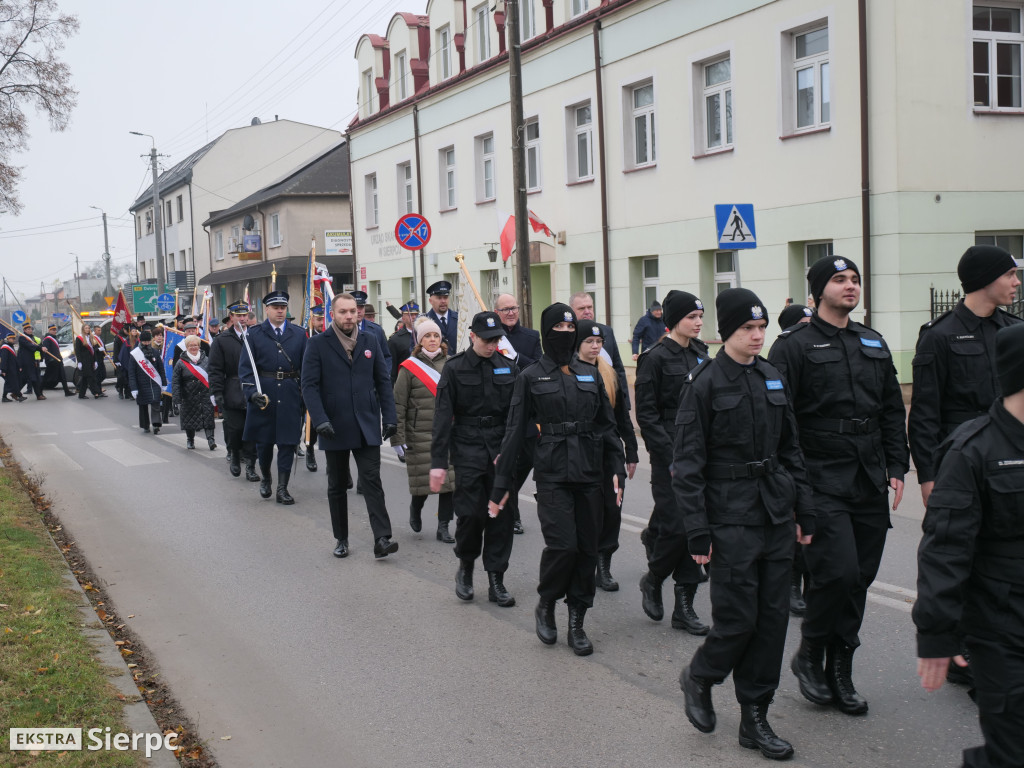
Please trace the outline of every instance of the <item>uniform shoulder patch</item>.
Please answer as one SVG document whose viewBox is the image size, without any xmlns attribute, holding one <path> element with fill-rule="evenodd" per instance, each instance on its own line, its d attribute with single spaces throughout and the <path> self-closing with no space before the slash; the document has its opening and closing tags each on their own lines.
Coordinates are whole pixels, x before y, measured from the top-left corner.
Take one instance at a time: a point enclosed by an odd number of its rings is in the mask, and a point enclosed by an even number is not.
<svg viewBox="0 0 1024 768">
<path fill-rule="evenodd" d="M 810 323 L 799 323 L 799 324 L 783 331 L 779 334 L 778 338 L 786 338 L 795 333 L 801 332 L 810 326 Z"/>
<path fill-rule="evenodd" d="M 1024 318 L 1022 318 L 1012 314 L 1001 307 L 997 307 L 996 314 L 998 315 L 1009 324 L 1014 324 L 1024 322 Z"/>
<path fill-rule="evenodd" d="M 712 368 L 713 360 L 710 360 L 705 363 L 699 364 L 688 373 L 687 378 L 687 382 L 691 383 L 697 380 L 698 377 L 706 371 Z"/>
<path fill-rule="evenodd" d="M 947 317 L 953 315 L 953 310 L 947 310 L 935 318 L 922 325 L 920 329 L 922 332 L 929 328 L 933 327 L 941 321 Z"/>
</svg>

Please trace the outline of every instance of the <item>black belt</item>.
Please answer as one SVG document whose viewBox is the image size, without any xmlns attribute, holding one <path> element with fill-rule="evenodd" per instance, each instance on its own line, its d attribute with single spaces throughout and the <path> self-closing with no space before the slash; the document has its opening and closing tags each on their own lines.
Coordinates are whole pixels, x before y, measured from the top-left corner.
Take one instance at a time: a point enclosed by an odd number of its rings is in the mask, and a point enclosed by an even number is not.
<svg viewBox="0 0 1024 768">
<path fill-rule="evenodd" d="M 799 422 L 801 428 L 832 432 L 839 434 L 853 434 L 858 435 L 869 434 L 880 430 L 880 424 L 877 418 L 870 418 L 866 419 L 806 419 Z"/>
<path fill-rule="evenodd" d="M 455 416 L 455 424 L 459 426 L 463 426 L 487 428 L 505 425 L 505 418 L 498 416 L 485 416 L 481 417 L 461 416 Z"/>
<path fill-rule="evenodd" d="M 581 434 L 593 432 L 595 426 L 593 422 L 565 422 L 561 423 L 554 423 L 540 424 L 540 434 L 545 435 L 564 435 Z"/>
<path fill-rule="evenodd" d="M 711 480 L 736 480 L 762 477 L 776 471 L 780 465 L 777 457 L 773 455 L 761 461 L 733 465 L 721 464 L 712 464 L 708 466 L 708 475 Z"/>
<path fill-rule="evenodd" d="M 976 553 L 986 555 L 1000 557 L 1024 559 L 1024 540 L 1018 539 L 1005 540 L 985 539 L 978 539 L 976 545 Z"/>
<path fill-rule="evenodd" d="M 300 379 L 301 373 L 297 371 L 265 371 L 261 370 L 258 374 L 260 378 L 266 378 L 279 380 L 288 379 Z"/>
</svg>

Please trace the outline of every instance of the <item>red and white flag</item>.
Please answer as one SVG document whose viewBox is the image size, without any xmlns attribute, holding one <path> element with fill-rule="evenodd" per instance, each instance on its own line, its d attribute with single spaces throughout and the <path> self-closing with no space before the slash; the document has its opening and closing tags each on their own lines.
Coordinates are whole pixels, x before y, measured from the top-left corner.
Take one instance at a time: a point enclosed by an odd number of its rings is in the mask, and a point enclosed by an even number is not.
<svg viewBox="0 0 1024 768">
<path fill-rule="evenodd" d="M 123 330 L 130 322 L 126 299 L 122 289 L 118 294 L 111 323 L 111 333 L 115 336 L 124 338 Z"/>
<path fill-rule="evenodd" d="M 514 215 L 508 217 L 503 227 L 499 238 L 503 263 L 508 261 L 516 244 L 515 219 Z M 529 209 L 528 214 L 529 224 L 535 233 L 543 232 L 548 237 L 555 236 L 549 226 L 533 211 Z"/>
<path fill-rule="evenodd" d="M 158 371 L 144 355 L 141 347 L 137 346 L 130 353 L 133 358 L 146 375 L 154 381 L 158 385 L 163 387 L 162 380 Z"/>
<path fill-rule="evenodd" d="M 554 236 L 552 231 L 545 222 L 543 222 L 537 214 L 531 210 L 528 211 L 530 225 L 534 232 L 544 232 L 546 236 L 550 237 Z"/>
</svg>

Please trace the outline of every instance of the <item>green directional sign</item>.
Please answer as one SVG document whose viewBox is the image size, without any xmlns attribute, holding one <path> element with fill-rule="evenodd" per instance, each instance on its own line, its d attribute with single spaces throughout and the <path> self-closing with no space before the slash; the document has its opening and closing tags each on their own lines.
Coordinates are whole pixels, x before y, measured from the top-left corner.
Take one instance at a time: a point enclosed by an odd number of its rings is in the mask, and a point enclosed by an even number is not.
<svg viewBox="0 0 1024 768">
<path fill-rule="evenodd" d="M 132 300 L 134 313 L 157 313 L 158 286 L 154 284 L 137 284 L 132 286 Z"/>
</svg>

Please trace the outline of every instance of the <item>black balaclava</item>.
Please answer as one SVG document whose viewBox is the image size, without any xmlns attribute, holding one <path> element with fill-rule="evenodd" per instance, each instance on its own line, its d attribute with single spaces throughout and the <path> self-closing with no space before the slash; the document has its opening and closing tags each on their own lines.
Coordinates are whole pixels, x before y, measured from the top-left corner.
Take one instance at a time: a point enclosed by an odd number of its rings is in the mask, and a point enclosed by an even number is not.
<svg viewBox="0 0 1024 768">
<path fill-rule="evenodd" d="M 575 326 L 577 322 L 574 312 L 568 305 L 561 303 L 555 303 L 543 310 L 541 318 L 541 331 L 544 355 L 560 366 L 569 365 L 577 348 L 576 343 L 577 335 L 575 329 L 571 332 L 565 331 L 553 331 L 554 326 L 565 321 L 572 322 Z"/>
</svg>

